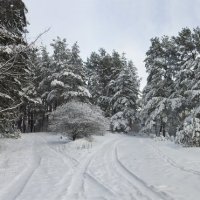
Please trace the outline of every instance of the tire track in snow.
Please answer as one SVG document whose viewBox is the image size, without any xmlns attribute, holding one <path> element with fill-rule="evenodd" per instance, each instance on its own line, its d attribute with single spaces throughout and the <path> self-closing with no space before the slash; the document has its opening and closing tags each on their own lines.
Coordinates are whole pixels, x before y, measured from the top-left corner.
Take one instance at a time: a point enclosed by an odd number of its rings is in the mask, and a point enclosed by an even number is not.
<svg viewBox="0 0 200 200">
<path fill-rule="evenodd" d="M 28 169 L 23 170 L 23 172 L 22 172 L 16 177 L 15 178 L 3 191 L 1 191 L 0 197 L 1 199 L 5 199 L 4 196 L 7 198 L 15 200 L 19 199 L 18 197 L 22 194 L 26 186 L 29 182 L 31 178 L 32 178 L 34 174 L 40 166 L 41 164 L 42 158 L 37 156 L 36 157 L 35 150 L 35 139 L 32 144 L 31 143 L 33 150 L 32 148 L 33 158 L 34 158 Z M 20 182 L 20 187 L 18 187 L 18 184 L 16 184 Z M 12 192 L 12 193 L 10 192 L 11 190 Z"/>
<path fill-rule="evenodd" d="M 120 160 L 118 154 L 118 152 L 117 145 L 121 142 L 117 143 L 116 143 L 114 147 L 114 154 L 115 158 L 119 171 L 121 171 L 121 172 L 125 178 L 129 179 L 129 180 L 134 183 L 136 188 L 139 188 L 140 192 L 142 189 L 144 194 L 145 191 L 148 191 L 146 196 L 150 195 L 152 198 L 152 200 L 157 200 L 155 199 L 164 200 L 174 200 L 174 199 L 164 192 L 162 192 L 156 191 L 156 190 L 153 186 L 149 186 L 144 180 L 140 178 L 127 168 Z"/>
<path fill-rule="evenodd" d="M 88 159 L 82 163 L 80 163 L 75 159 L 73 157 L 69 156 L 66 154 L 62 154 L 61 151 L 57 151 L 49 145 L 47 140 L 41 136 L 42 140 L 44 141 L 48 148 L 49 148 L 55 153 L 60 157 L 61 156 L 64 160 L 65 162 L 70 161 L 71 165 L 71 169 L 69 173 L 66 173 L 63 177 L 56 185 L 61 187 L 60 194 L 57 195 L 57 199 L 59 199 L 63 198 L 63 194 L 67 191 L 67 195 L 71 195 L 72 197 L 77 199 L 78 197 L 73 197 L 75 196 L 80 196 L 80 199 L 82 200 L 82 198 L 87 199 L 85 196 L 85 188 L 84 190 L 85 179 L 88 178 L 91 182 L 93 179 L 93 183 L 96 183 L 96 186 L 104 188 L 105 191 L 106 189 L 108 194 L 110 191 L 104 185 L 104 187 L 96 180 L 92 176 L 92 175 L 86 173 L 88 167 L 93 158 L 96 154 L 98 150 L 93 153 L 93 154 L 89 156 L 89 159 Z M 77 188 L 79 188 L 79 192 L 77 192 Z M 78 179 L 82 178 L 81 179 L 81 180 Z M 67 156 L 67 160 L 66 158 Z"/>
<path fill-rule="evenodd" d="M 62 149 L 61 148 L 61 146 L 59 146 L 60 148 L 58 148 L 59 152 L 60 153 L 71 160 L 72 163 L 73 161 L 75 168 L 80 162 L 78 160 L 71 156 L 67 153 L 65 148 L 63 148 L 65 146 L 62 146 Z"/>
<path fill-rule="evenodd" d="M 60 153 L 53 148 L 49 145 L 47 140 L 42 136 L 40 136 L 40 137 L 44 142 L 47 148 L 48 148 L 62 160 L 64 164 L 68 166 L 69 167 L 70 167 L 74 168 L 77 164 L 79 162 L 74 159 L 72 161 L 72 158 L 68 156 L 66 156 L 61 153 Z M 70 166 L 69 165 L 70 162 Z"/>
<path fill-rule="evenodd" d="M 40 166 L 41 162 L 41 160 L 39 160 L 38 163 L 39 163 L 38 165 L 36 164 L 34 165 L 30 168 L 28 170 L 24 170 L 24 172 L 20 173 L 21 174 L 17 177 L 15 179 L 11 184 L 2 191 L 1 192 L 0 198 L 3 199 L 9 198 L 10 199 L 17 200 L 18 198 L 23 192 L 26 186 L 36 171 Z M 20 182 L 20 187 L 17 187 L 17 186 L 19 182 Z M 12 191 L 12 193 L 9 192 Z M 3 197 L 6 196 L 6 198 Z"/>
<path fill-rule="evenodd" d="M 75 174 L 73 175 L 69 186 L 68 186 L 66 195 L 63 196 L 62 199 L 65 200 L 66 198 L 67 197 L 79 199 L 87 199 L 86 197 L 85 188 L 86 180 L 89 176 L 90 182 L 92 179 L 93 183 L 95 182 L 97 187 L 101 187 L 101 189 L 108 191 L 106 192 L 113 196 L 114 195 L 112 191 L 107 187 L 103 184 L 98 181 L 93 175 L 87 172 L 88 170 L 88 168 L 94 157 L 103 149 L 111 143 L 114 141 L 112 140 L 113 141 L 106 142 L 103 144 L 90 155 L 81 163 L 79 165 L 75 170 Z"/>
<path fill-rule="evenodd" d="M 69 184 L 69 179 L 71 178 L 70 175 L 72 174 L 72 170 L 77 166 L 78 161 L 71 159 L 71 157 L 68 157 L 59 152 L 58 152 L 53 148 L 49 145 L 48 141 L 42 136 L 39 136 L 43 141 L 48 149 L 61 159 L 63 163 L 67 166 L 66 169 L 67 172 L 64 174 L 63 175 L 63 176 L 56 185 L 56 186 L 60 186 L 61 190 L 60 194 L 61 193 L 67 190 L 67 188 Z M 75 163 L 76 161 L 76 165 Z"/>
<path fill-rule="evenodd" d="M 115 151 L 115 145 L 119 143 L 121 140 L 121 138 L 120 138 L 114 142 L 107 150 L 103 152 L 104 154 L 104 164 L 112 177 L 110 178 L 117 178 L 117 182 L 120 184 L 116 188 L 112 188 L 116 190 L 117 189 L 117 199 L 121 199 L 123 198 L 131 200 L 135 200 L 139 199 L 137 198 L 138 196 L 140 200 L 151 200 L 149 197 L 144 194 L 130 181 L 122 174 L 121 174 L 117 165 L 114 153 Z M 109 164 L 105 164 L 109 161 L 113 161 Z M 111 187 L 115 186 L 115 184 L 114 183 L 110 183 L 112 184 Z"/>
<path fill-rule="evenodd" d="M 116 200 L 122 199 L 131 200 L 139 200 L 137 199 L 144 200 L 166 200 L 162 198 L 155 198 L 154 194 L 152 199 L 147 195 L 150 193 L 146 193 L 140 189 L 142 188 L 137 185 L 136 187 L 135 180 L 133 182 L 132 178 L 130 181 L 130 175 L 128 175 L 129 177 L 126 176 L 124 171 L 123 171 L 119 168 L 118 163 L 116 159 L 116 146 L 121 142 L 121 138 L 120 138 L 113 140 L 109 146 L 109 144 L 105 146 L 101 149 L 104 151 L 100 151 L 98 156 L 102 158 L 104 158 L 102 162 L 103 162 L 104 169 L 102 169 L 102 165 L 100 170 L 106 170 L 106 175 L 104 172 L 104 177 L 98 178 L 95 174 L 91 173 L 92 169 L 88 171 L 90 171 L 90 173 L 94 179 L 98 180 L 99 183 L 111 191 L 113 195 L 111 196 Z M 115 185 L 116 180 L 117 181 L 117 185 Z"/>
<path fill-rule="evenodd" d="M 95 165 L 96 164 L 98 163 L 98 158 L 95 163 L 94 161 L 94 166 L 91 170 L 89 168 L 90 174 L 92 173 L 92 177 L 94 178 L 104 186 L 110 190 L 113 194 L 114 200 L 118 199 L 135 200 L 139 199 L 142 200 L 153 200 L 139 190 L 132 182 L 124 176 L 124 172 L 123 175 L 117 166 L 117 165 L 115 157 L 115 144 L 118 144 L 121 139 L 121 138 L 116 139 L 118 140 L 113 140 L 111 144 L 112 145 L 106 145 L 103 149 L 98 156 L 99 157 L 104 159 L 100 161 L 104 164 L 100 166 L 99 167 Z M 94 174 L 92 172 L 96 167 L 97 170 L 98 168 L 100 173 Z M 102 171 L 104 172 L 102 175 Z"/>
<path fill-rule="evenodd" d="M 25 179 L 23 184 L 21 184 L 22 188 L 21 186 L 20 192 L 19 190 L 18 192 L 13 199 L 15 200 L 20 199 L 17 197 L 21 197 L 20 196 L 23 192 L 26 186 L 29 182 L 31 178 L 32 176 L 33 178 L 33 176 L 36 171 L 40 166 L 41 164 L 42 158 L 39 158 L 39 159 L 36 163 L 32 170 L 33 171 L 28 172 L 30 173 L 26 175 Z"/>
<path fill-rule="evenodd" d="M 191 174 L 200 176 L 200 172 L 198 171 L 186 168 L 178 164 L 172 159 L 170 158 L 166 155 L 158 148 L 153 145 L 151 145 L 149 144 L 150 147 L 155 150 L 155 151 L 163 161 L 164 161 L 173 167 L 174 167 L 184 172 L 190 173 Z"/>
<path fill-rule="evenodd" d="M 110 195 L 115 196 L 115 195 L 111 188 L 109 188 L 103 183 L 94 176 L 86 172 L 85 174 L 84 174 L 87 179 L 89 179 L 92 184 L 98 186 L 96 187 L 101 187 L 99 188 L 103 189 L 104 193 L 105 191 L 107 195 Z"/>
<path fill-rule="evenodd" d="M 200 171 L 198 171 L 186 168 L 180 165 L 172 159 L 170 158 L 166 155 L 158 148 L 153 145 L 148 144 L 152 147 L 150 148 L 152 148 L 156 151 L 160 158 L 173 167 L 174 167 L 184 172 L 190 173 L 191 174 L 200 176 Z"/>
</svg>

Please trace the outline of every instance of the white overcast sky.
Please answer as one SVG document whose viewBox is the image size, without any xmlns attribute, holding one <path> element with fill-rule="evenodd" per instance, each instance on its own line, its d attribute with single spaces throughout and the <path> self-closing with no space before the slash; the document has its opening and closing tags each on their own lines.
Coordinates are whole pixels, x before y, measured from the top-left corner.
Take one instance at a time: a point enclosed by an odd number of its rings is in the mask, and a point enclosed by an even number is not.
<svg viewBox="0 0 200 200">
<path fill-rule="evenodd" d="M 33 40 L 40 33 L 49 27 L 52 29 L 41 38 L 40 42 L 47 45 L 55 38 L 59 36 L 66 39 L 71 46 L 76 41 L 78 41 L 80 48 L 82 57 L 85 59 L 92 51 L 96 51 L 101 47 L 105 48 L 110 54 L 113 49 L 121 53 L 125 51 L 127 58 L 132 59 L 135 65 L 138 69 L 139 75 L 142 79 L 141 88 L 146 84 L 146 74 L 143 61 L 145 57 L 145 54 L 150 45 L 150 38 L 157 36 L 168 35 L 175 35 L 184 27 L 195 28 L 196 26 L 200 26 L 200 0 L 24 0 L 25 3 L 29 11 L 27 16 L 30 23 L 29 29 L 28 39 Z"/>
</svg>

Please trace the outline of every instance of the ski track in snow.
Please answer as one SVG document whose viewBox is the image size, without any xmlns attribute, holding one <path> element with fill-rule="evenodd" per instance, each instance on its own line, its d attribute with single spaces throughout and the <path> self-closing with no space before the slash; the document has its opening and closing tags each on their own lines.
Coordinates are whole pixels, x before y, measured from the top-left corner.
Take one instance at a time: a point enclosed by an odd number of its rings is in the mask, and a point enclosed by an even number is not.
<svg viewBox="0 0 200 200">
<path fill-rule="evenodd" d="M 72 142 L 66 142 L 60 139 L 58 135 L 53 135 L 45 133 L 23 134 L 23 138 L 18 140 L 10 140 L 0 141 L 0 174 L 0 200 L 194 200 L 198 199 L 199 186 L 194 185 L 191 197 L 181 193 L 184 189 L 175 193 L 175 187 L 180 183 L 171 177 L 169 182 L 163 183 L 162 178 L 156 177 L 160 172 L 155 172 L 156 167 L 160 167 L 161 171 L 165 171 L 172 174 L 178 170 L 183 178 L 188 177 L 186 174 L 192 174 L 191 180 L 198 181 L 200 172 L 186 167 L 182 163 L 178 164 L 151 141 L 149 139 L 129 137 L 117 134 L 107 134 L 102 137 L 94 137 L 94 141 L 91 146 L 83 143 L 90 143 L 83 139 Z M 140 168 L 148 170 L 151 177 L 150 180 L 141 174 Z M 169 188 L 169 184 L 174 190 L 167 190 L 164 188 Z M 197 198 L 192 198 L 195 197 L 194 191 L 196 191 Z M 81 146 L 87 146 L 87 148 L 82 148 Z M 156 165 L 159 161 L 159 166 Z"/>
</svg>

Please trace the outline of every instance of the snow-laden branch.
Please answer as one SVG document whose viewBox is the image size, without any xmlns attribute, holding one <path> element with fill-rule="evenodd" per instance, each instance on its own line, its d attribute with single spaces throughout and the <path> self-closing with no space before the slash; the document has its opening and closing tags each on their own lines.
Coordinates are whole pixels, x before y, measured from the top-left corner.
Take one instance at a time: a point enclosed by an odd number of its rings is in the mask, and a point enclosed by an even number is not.
<svg viewBox="0 0 200 200">
<path fill-rule="evenodd" d="M 20 103 L 12 107 L 1 110 L 0 109 L 0 113 L 6 112 L 9 111 L 16 109 L 24 103 L 22 102 L 20 102 Z"/>
<path fill-rule="evenodd" d="M 16 59 L 17 55 L 18 55 L 23 52 L 26 52 L 31 46 L 37 42 L 37 39 L 38 41 L 40 37 L 45 34 L 51 29 L 49 28 L 47 29 L 43 32 L 38 35 L 34 41 L 29 44 L 29 45 L 24 48 L 22 48 L 18 53 L 17 51 L 15 55 L 14 55 L 1 66 L 0 65 L 0 69 L 4 68 L 7 64 L 11 62 L 14 63 L 14 62 Z M 13 65 L 12 63 L 11 69 L 13 66 Z"/>
</svg>

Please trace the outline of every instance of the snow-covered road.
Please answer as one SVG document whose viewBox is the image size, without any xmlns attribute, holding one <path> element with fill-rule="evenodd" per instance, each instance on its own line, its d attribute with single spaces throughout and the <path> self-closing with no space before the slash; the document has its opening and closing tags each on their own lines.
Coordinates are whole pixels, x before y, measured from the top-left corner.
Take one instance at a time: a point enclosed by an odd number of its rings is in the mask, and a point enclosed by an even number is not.
<svg viewBox="0 0 200 200">
<path fill-rule="evenodd" d="M 200 150 L 196 148 L 182 148 L 170 142 L 162 141 L 156 141 L 146 138 L 132 137 L 116 134 L 106 134 L 104 137 L 100 136 L 95 136 L 93 141 L 87 141 L 83 139 L 72 142 L 68 142 L 57 135 L 53 135 L 45 133 L 37 133 L 33 134 L 24 134 L 21 139 L 17 140 L 4 139 L 0 140 L 0 200 L 198 200 L 200 195 Z"/>
</svg>

